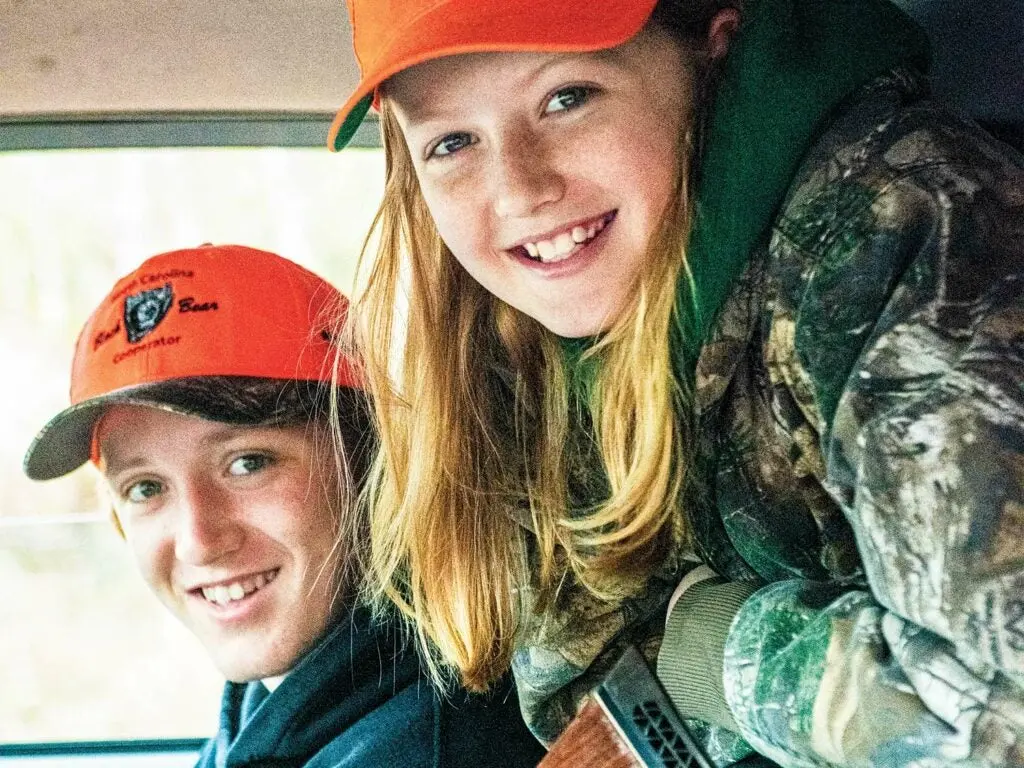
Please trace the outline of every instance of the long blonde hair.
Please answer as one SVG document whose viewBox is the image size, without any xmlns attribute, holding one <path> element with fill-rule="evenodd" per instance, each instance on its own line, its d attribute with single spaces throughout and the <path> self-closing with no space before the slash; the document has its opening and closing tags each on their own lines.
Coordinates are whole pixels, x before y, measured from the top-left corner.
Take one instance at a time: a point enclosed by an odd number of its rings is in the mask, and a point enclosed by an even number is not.
<svg viewBox="0 0 1024 768">
<path fill-rule="evenodd" d="M 434 680 L 444 684 L 453 668 L 469 689 L 482 690 L 508 669 L 524 611 L 547 611 L 567 574 L 604 599 L 617 599 L 638 593 L 669 551 L 689 538 L 680 500 L 687 467 L 689 398 L 673 368 L 676 285 L 685 268 L 684 248 L 690 228 L 689 178 L 690 132 L 680 138 L 674 195 L 649 246 L 645 268 L 618 322 L 576 360 L 567 360 L 566 345 L 537 322 L 494 297 L 468 275 L 441 240 L 421 194 L 410 155 L 385 94 L 380 123 L 386 158 L 386 192 L 373 226 L 380 239 L 375 259 L 361 258 L 362 287 L 351 314 L 374 407 L 380 445 L 363 498 L 369 509 L 371 547 L 366 568 L 368 594 L 382 605 L 392 601 L 413 624 Z M 400 297 L 408 317 L 395 318 Z"/>
</svg>

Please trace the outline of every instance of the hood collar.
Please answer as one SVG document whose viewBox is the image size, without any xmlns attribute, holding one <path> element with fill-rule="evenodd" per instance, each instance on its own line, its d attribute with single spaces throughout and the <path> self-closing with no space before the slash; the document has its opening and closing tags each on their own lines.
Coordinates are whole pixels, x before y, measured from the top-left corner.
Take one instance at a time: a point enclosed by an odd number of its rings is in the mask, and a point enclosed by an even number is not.
<svg viewBox="0 0 1024 768">
<path fill-rule="evenodd" d="M 803 155 L 822 130 L 833 110 L 857 88 L 903 64 L 926 72 L 930 62 L 929 38 L 906 14 L 887 0 L 751 0 L 726 60 L 712 111 L 696 197 L 695 222 L 687 252 L 693 283 L 684 278 L 680 281 L 678 310 L 684 358 L 690 375 L 701 347 L 734 279 L 743 271 L 753 248 L 765 235 L 782 202 Z"/>
</svg>

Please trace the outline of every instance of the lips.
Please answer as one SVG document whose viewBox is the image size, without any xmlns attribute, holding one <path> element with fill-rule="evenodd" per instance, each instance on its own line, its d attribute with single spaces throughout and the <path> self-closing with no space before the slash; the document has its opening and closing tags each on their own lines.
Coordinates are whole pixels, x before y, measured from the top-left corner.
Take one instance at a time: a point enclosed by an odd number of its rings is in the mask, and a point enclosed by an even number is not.
<svg viewBox="0 0 1024 768">
<path fill-rule="evenodd" d="M 190 590 L 194 594 L 200 596 L 208 602 L 219 606 L 223 606 L 243 600 L 274 581 L 280 569 L 273 569 L 238 579 L 203 586 Z"/>
<path fill-rule="evenodd" d="M 615 219 L 616 211 L 611 211 L 599 217 L 570 226 L 563 230 L 535 240 L 525 241 L 511 250 L 521 256 L 540 263 L 549 264 L 565 260 L 580 250 L 601 233 Z"/>
</svg>

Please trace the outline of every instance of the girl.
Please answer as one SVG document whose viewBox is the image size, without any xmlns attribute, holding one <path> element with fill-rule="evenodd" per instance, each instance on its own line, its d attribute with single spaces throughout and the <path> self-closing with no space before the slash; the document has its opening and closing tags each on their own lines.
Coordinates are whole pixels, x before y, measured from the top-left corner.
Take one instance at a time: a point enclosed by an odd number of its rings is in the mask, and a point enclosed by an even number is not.
<svg viewBox="0 0 1024 768">
<path fill-rule="evenodd" d="M 380 109 L 388 181 L 378 223 L 381 244 L 356 311 L 382 445 L 371 482 L 374 585 L 412 619 L 439 676 L 450 666 L 472 687 L 484 687 L 512 664 L 528 724 L 543 741 L 552 741 L 625 643 L 643 647 L 683 716 L 707 723 L 702 734 L 717 762 L 738 760 L 754 749 L 783 765 L 1007 765 L 1024 763 L 1024 517 L 1024 392 L 1019 385 L 1024 325 L 1024 160 L 926 97 L 927 42 L 902 14 L 883 0 L 627 0 L 454 0 L 393 3 L 354 0 L 349 4 L 363 80 L 334 123 L 332 146 L 342 148 L 375 98 Z M 407 324 L 394 328 L 400 295 L 408 289 Z"/>
</svg>

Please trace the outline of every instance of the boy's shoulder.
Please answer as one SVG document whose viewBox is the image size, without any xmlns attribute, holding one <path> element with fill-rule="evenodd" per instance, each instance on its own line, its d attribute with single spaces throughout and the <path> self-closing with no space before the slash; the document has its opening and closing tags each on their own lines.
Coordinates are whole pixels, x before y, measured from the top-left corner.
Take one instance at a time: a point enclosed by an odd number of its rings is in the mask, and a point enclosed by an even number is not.
<svg viewBox="0 0 1024 768">
<path fill-rule="evenodd" d="M 219 733 L 203 747 L 197 768 L 266 761 L 310 768 L 400 766 L 404 768 L 475 768 L 536 766 L 545 752 L 524 725 L 510 678 L 486 695 L 473 695 L 457 690 L 445 698 L 423 675 L 415 653 L 389 625 L 357 611 L 357 625 L 341 621 L 310 654 L 246 720 L 247 725 L 235 736 L 235 725 L 243 716 L 247 688 L 253 685 L 227 683 L 222 699 Z"/>
<path fill-rule="evenodd" d="M 504 685 L 487 695 L 458 692 L 444 698 L 423 679 L 399 691 L 380 707 L 340 733 L 306 764 L 306 768 L 332 768 L 336 766 L 364 766 L 398 765 L 408 768 L 532 768 L 543 758 L 544 750 L 523 724 L 514 692 Z"/>
<path fill-rule="evenodd" d="M 511 675 L 507 675 L 487 694 L 472 694 L 461 690 L 438 701 L 438 716 L 440 755 L 440 766 L 444 768 L 484 768 L 495 767 L 524 768 L 536 766 L 544 756 L 545 750 L 525 725 Z"/>
</svg>

